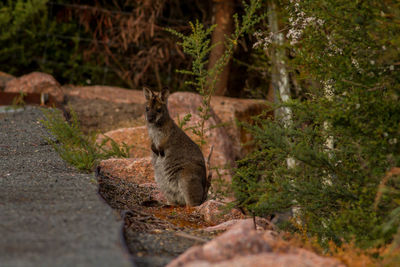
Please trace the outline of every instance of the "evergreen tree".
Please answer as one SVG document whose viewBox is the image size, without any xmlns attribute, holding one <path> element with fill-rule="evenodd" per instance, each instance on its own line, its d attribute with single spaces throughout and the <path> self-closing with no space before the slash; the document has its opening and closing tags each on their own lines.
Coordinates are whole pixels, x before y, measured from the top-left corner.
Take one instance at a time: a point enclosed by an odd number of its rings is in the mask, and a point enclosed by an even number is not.
<svg viewBox="0 0 400 267">
<path fill-rule="evenodd" d="M 260 117 L 255 126 L 246 125 L 255 137 L 256 151 L 240 162 L 233 182 L 238 204 L 258 215 L 267 215 L 288 210 L 295 206 L 300 206 L 299 215 L 309 234 L 316 235 L 322 243 L 332 240 L 338 243 L 355 239 L 359 246 L 370 246 L 390 241 L 399 226 L 398 206 L 400 182 L 397 175 L 385 179 L 386 174 L 392 167 L 400 166 L 400 74 L 399 70 L 400 52 L 399 1 L 347 1 L 343 0 L 305 1 L 290 0 L 281 2 L 281 16 L 288 42 L 284 45 L 292 58 L 289 64 L 291 74 L 301 86 L 301 98 L 281 104 L 292 109 L 293 123 L 288 126 L 280 122 Z M 259 43 L 263 49 L 270 49 L 272 33 L 259 33 Z M 296 159 L 296 168 L 287 168 L 286 158 Z M 333 141 L 333 148 L 327 145 L 328 137 Z"/>
</svg>

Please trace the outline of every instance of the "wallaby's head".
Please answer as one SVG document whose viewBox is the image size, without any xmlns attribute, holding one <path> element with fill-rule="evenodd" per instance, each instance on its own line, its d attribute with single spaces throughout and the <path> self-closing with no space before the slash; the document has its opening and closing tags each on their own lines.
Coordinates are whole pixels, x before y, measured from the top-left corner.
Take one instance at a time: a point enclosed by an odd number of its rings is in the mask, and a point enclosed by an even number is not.
<svg viewBox="0 0 400 267">
<path fill-rule="evenodd" d="M 153 91 L 148 88 L 144 87 L 143 90 L 146 101 L 146 120 L 151 123 L 158 125 L 162 125 L 165 121 L 169 119 L 169 115 L 167 107 L 167 101 L 169 94 L 168 88 L 164 88 L 158 93 Z"/>
</svg>

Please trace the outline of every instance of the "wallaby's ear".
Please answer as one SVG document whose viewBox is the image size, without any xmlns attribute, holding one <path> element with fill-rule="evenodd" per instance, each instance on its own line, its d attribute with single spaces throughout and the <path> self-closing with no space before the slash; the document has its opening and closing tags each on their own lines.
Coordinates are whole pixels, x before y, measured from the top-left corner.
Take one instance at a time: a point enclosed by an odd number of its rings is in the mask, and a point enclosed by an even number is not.
<svg viewBox="0 0 400 267">
<path fill-rule="evenodd" d="M 166 103 L 170 93 L 168 87 L 164 87 L 161 91 L 161 101 Z"/>
<path fill-rule="evenodd" d="M 146 100 L 149 100 L 152 94 L 153 94 L 151 90 L 149 88 L 145 87 L 143 87 L 143 92 Z"/>
</svg>

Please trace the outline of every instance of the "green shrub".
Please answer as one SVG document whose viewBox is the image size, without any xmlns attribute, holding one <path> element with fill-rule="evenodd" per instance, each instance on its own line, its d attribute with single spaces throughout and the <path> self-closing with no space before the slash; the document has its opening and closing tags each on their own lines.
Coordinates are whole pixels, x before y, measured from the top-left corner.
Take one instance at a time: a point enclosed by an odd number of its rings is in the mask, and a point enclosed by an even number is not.
<svg viewBox="0 0 400 267">
<path fill-rule="evenodd" d="M 72 18 L 57 18 L 56 8 L 46 0 L 8 0 L 0 2 L 0 69 L 14 75 L 22 75 L 34 71 L 42 71 L 53 75 L 62 83 L 67 83 L 84 84 L 88 78 L 94 83 L 103 81 L 104 69 L 98 66 L 94 60 L 84 60 L 83 55 L 80 38 L 88 37 L 88 34 L 83 32 L 78 22 Z M 59 0 L 58 3 L 69 2 Z"/>
<path fill-rule="evenodd" d="M 292 58 L 288 64 L 292 73 L 303 87 L 304 100 L 297 99 L 281 104 L 292 109 L 293 121 L 289 126 L 271 119 L 258 118 L 256 126 L 247 125 L 247 129 L 255 136 L 256 151 L 240 162 L 232 185 L 237 197 L 237 204 L 257 215 L 265 216 L 299 207 L 298 216 L 310 234 L 318 237 L 321 243 L 326 244 L 331 240 L 337 243 L 354 240 L 361 247 L 377 245 L 391 241 L 399 226 L 400 218 L 398 210 L 400 181 L 394 177 L 386 185 L 378 204 L 376 197 L 386 172 L 395 166 L 400 166 L 400 74 L 399 70 L 400 50 L 399 3 L 395 1 L 341 1 L 293 1 L 285 2 L 286 7 L 281 14 L 288 30 L 289 43 L 285 44 L 290 51 Z M 295 158 L 297 165 L 293 168 L 287 168 L 287 158 Z M 291 39 L 290 30 L 298 30 L 302 38 Z M 333 149 L 327 145 L 327 140 L 332 136 L 334 143 Z"/>
<path fill-rule="evenodd" d="M 202 104 L 198 107 L 199 115 L 201 119 L 197 124 L 190 128 L 193 133 L 199 137 L 200 146 L 205 145 L 205 134 L 208 129 L 205 128 L 205 123 L 210 117 L 210 108 L 211 98 L 214 94 L 215 90 L 215 86 L 219 75 L 231 59 L 234 51 L 240 38 L 251 30 L 262 18 L 255 13 L 260 7 L 262 3 L 258 0 L 251 0 L 249 4 L 243 3 L 244 7 L 244 13 L 240 21 L 238 14 L 234 14 L 235 30 L 230 36 L 225 36 L 226 40 L 224 44 L 219 43 L 215 44 L 211 44 L 211 35 L 217 25 L 212 25 L 208 28 L 198 21 L 194 23 L 189 22 L 191 32 L 188 36 L 169 28 L 165 29 L 169 32 L 177 36 L 182 42 L 178 43 L 182 46 L 184 53 L 188 54 L 192 60 L 191 69 L 187 70 L 177 70 L 178 73 L 189 75 L 191 79 L 184 82 L 192 87 L 202 96 Z M 208 69 L 208 58 L 211 51 L 216 45 L 225 45 L 225 51 L 212 67 Z M 189 120 L 191 115 L 187 114 L 183 120 L 179 123 L 182 128 Z"/>
<path fill-rule="evenodd" d="M 47 110 L 43 109 L 45 119 L 41 121 L 55 139 L 47 138 L 48 142 L 52 145 L 61 157 L 67 162 L 80 170 L 88 172 L 92 171 L 96 164 L 101 160 L 113 157 L 129 157 L 129 153 L 130 147 L 123 143 L 123 146 L 118 145 L 113 139 L 106 137 L 100 144 L 96 143 L 96 135 L 88 136 L 84 135 L 80 128 L 77 116 L 75 112 L 71 112 L 72 117 L 70 122 L 66 121 L 61 113 L 61 111 L 56 109 L 52 110 L 51 109 Z M 111 143 L 111 149 L 104 148 L 107 142 Z"/>
</svg>

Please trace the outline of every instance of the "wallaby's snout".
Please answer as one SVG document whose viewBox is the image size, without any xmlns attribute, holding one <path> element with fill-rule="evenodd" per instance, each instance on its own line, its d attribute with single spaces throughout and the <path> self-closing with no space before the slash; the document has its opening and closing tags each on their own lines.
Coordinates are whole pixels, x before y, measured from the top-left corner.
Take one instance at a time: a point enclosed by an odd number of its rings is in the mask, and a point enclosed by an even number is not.
<svg viewBox="0 0 400 267">
<path fill-rule="evenodd" d="M 149 123 L 154 123 L 156 120 L 157 114 L 154 110 L 150 110 L 147 106 L 146 109 L 146 118 Z"/>
</svg>

